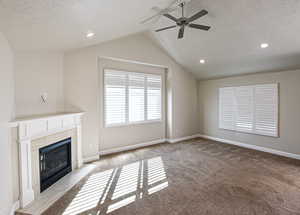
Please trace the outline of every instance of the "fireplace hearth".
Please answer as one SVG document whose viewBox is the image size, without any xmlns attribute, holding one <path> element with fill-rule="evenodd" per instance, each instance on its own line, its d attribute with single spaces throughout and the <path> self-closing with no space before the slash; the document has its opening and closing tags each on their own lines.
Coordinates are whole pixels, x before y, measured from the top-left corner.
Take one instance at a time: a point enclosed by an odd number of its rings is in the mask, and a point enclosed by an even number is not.
<svg viewBox="0 0 300 215">
<path fill-rule="evenodd" d="M 68 138 L 63 140 L 45 147 L 39 149 L 40 165 L 40 192 L 44 191 L 64 176 L 71 172 L 72 170 L 71 138 Z"/>
</svg>

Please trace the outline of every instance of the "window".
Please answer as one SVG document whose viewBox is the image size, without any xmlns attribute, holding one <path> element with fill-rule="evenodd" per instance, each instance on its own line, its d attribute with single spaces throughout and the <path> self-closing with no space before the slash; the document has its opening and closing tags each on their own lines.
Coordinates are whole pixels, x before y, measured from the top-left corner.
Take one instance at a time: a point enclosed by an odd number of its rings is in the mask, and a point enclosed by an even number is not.
<svg viewBox="0 0 300 215">
<path fill-rule="evenodd" d="M 134 123 L 153 121 L 161 120 L 162 110 L 162 75 L 129 72 L 105 69 L 104 74 L 104 85 L 105 121 L 105 126 L 124 125 Z"/>
<path fill-rule="evenodd" d="M 264 85 L 260 85 L 236 87 L 219 88 L 219 128 L 257 134 L 278 137 L 278 84 L 266 84 Z"/>
</svg>

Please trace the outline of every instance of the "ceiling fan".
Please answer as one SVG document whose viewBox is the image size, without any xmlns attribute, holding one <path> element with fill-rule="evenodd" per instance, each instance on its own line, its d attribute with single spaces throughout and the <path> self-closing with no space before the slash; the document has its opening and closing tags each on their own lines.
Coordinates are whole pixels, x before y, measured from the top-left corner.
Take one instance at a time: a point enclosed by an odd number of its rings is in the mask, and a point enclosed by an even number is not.
<svg viewBox="0 0 300 215">
<path fill-rule="evenodd" d="M 176 22 L 176 25 L 174 25 L 166 27 L 159 29 L 156 30 L 156 32 L 164 31 L 165 30 L 175 28 L 178 26 L 180 27 L 178 35 L 178 39 L 182 39 L 184 36 L 185 27 L 188 27 L 203 30 L 207 31 L 212 27 L 204 25 L 194 24 L 192 22 L 204 16 L 209 13 L 205 10 L 202 10 L 192 16 L 188 18 L 184 16 L 184 9 L 185 3 L 181 3 L 180 6 L 182 10 L 182 16 L 181 18 L 177 18 L 167 13 L 162 15 L 170 19 L 175 22 Z"/>
</svg>

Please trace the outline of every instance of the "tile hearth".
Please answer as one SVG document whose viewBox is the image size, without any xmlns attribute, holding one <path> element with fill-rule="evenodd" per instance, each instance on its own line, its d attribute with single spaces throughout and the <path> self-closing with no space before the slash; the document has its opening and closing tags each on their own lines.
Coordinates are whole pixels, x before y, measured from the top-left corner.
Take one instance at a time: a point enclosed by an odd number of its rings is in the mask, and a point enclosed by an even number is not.
<svg viewBox="0 0 300 215">
<path fill-rule="evenodd" d="M 43 213 L 44 211 L 65 194 L 82 179 L 93 171 L 97 167 L 97 163 L 93 163 L 95 164 L 87 164 L 82 167 L 79 169 L 75 170 L 72 172 L 65 176 L 45 191 L 45 192 L 41 193 L 39 197 L 32 203 L 23 209 L 19 209 L 16 214 L 18 215 L 25 214 L 33 214 L 35 215 Z"/>
</svg>

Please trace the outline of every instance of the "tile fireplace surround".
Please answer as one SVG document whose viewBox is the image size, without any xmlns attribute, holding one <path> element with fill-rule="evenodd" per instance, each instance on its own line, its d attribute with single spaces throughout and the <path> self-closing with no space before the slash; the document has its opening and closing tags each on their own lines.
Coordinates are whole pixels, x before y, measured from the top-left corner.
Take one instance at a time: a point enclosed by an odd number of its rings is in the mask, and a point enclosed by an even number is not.
<svg viewBox="0 0 300 215">
<path fill-rule="evenodd" d="M 75 164 L 73 169 L 81 167 L 83 163 L 82 159 L 81 140 L 82 130 L 81 121 L 84 113 L 80 112 L 78 113 L 65 113 L 18 119 L 10 123 L 10 127 L 17 128 L 17 140 L 19 147 L 19 168 L 20 198 L 20 207 L 24 208 L 34 201 L 39 194 L 39 189 L 36 188 L 37 180 L 39 177 L 37 172 L 39 160 L 37 154 L 39 148 L 49 145 L 62 138 L 71 137 L 75 140 L 72 144 L 73 149 L 72 156 L 72 164 Z"/>
</svg>

